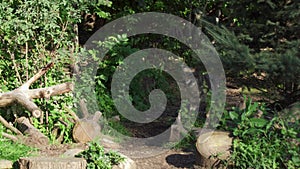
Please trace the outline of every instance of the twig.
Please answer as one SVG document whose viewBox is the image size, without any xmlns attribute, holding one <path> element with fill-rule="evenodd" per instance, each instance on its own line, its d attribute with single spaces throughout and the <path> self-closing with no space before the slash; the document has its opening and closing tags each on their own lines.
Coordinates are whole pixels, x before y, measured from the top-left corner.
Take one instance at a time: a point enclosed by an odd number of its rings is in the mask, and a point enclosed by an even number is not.
<svg viewBox="0 0 300 169">
<path fill-rule="evenodd" d="M 49 122 L 49 114 L 47 110 L 45 113 L 46 118 L 45 116 L 45 122 L 47 127 L 46 128 L 47 132 L 49 128 L 48 129 L 49 124 L 48 126 Z"/>
<path fill-rule="evenodd" d="M 16 136 L 8 134 L 4 132 L 2 132 L 2 136 L 7 138 L 15 142 L 17 142 L 19 140 Z"/>
<path fill-rule="evenodd" d="M 75 122 L 79 122 L 80 119 L 78 117 L 75 112 L 74 113 L 71 109 L 64 105 L 63 108 L 74 118 Z"/>
<path fill-rule="evenodd" d="M 88 114 L 88 110 L 85 102 L 84 99 L 80 99 L 79 106 L 80 104 L 80 108 L 83 114 L 84 118 L 87 118 L 89 113 Z"/>
<path fill-rule="evenodd" d="M 29 77 L 28 72 L 29 74 L 28 69 L 29 66 L 28 61 L 28 42 L 26 42 L 25 45 L 25 53 L 26 67 L 26 80 L 27 82 Z"/>
<path fill-rule="evenodd" d="M 33 83 L 43 75 L 52 67 L 53 67 L 53 65 L 55 64 L 51 63 L 47 65 L 43 68 L 36 74 L 32 77 L 19 88 L 19 89 L 23 90 L 21 89 L 25 90 L 23 89 L 29 89 L 29 86 Z"/>
<path fill-rule="evenodd" d="M 22 83 L 21 77 L 17 68 L 17 65 L 15 60 L 14 53 L 11 53 L 8 49 L 8 53 L 10 54 L 12 62 L 13 62 L 14 68 L 18 79 L 20 83 L 21 85 Z"/>
<path fill-rule="evenodd" d="M 5 127 L 9 129 L 15 133 L 19 135 L 23 135 L 19 130 L 12 126 L 0 115 L 0 121 Z"/>
</svg>

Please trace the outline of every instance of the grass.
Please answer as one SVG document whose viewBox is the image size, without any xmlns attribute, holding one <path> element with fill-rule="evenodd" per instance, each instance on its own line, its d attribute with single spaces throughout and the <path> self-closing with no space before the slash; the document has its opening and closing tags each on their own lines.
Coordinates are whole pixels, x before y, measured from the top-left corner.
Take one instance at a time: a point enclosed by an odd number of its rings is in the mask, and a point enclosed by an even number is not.
<svg viewBox="0 0 300 169">
<path fill-rule="evenodd" d="M 22 144 L 16 143 L 13 142 L 7 139 L 0 137 L 0 159 L 2 159 L 9 160 L 14 162 L 18 160 L 21 157 L 25 157 L 32 156 L 36 153 L 37 149 L 30 147 L 27 146 Z"/>
<path fill-rule="evenodd" d="M 2 159 L 9 160 L 14 162 L 18 160 L 20 157 L 24 157 L 33 156 L 37 151 L 37 149 L 18 143 L 16 143 L 8 139 L 3 137 L 1 134 L 2 132 L 6 131 L 6 130 L 2 124 L 0 122 L 0 159 Z"/>
<path fill-rule="evenodd" d="M 297 135 L 299 131 L 299 120 L 292 125 L 288 122 L 277 116 L 272 117 L 272 119 L 267 118 L 270 110 L 266 109 L 265 105 L 260 103 L 254 102 L 250 99 L 246 99 L 246 108 L 241 110 L 237 108 L 231 111 L 225 112 L 221 121 L 221 125 L 219 129 L 223 129 L 232 133 L 234 137 L 232 153 L 230 159 L 223 162 L 226 164 L 232 165 L 236 168 L 299 168 L 300 166 L 300 157 L 299 159 L 300 149 L 299 145 L 300 140 Z M 257 115 L 260 110 L 262 113 L 259 118 Z"/>
</svg>

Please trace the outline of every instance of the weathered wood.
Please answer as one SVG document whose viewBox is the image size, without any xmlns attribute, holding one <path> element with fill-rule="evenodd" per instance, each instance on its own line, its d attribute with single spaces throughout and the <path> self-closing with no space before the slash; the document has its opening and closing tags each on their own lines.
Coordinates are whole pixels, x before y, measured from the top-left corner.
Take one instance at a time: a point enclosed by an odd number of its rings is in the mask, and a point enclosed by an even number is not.
<svg viewBox="0 0 300 169">
<path fill-rule="evenodd" d="M 50 68 L 54 66 L 54 64 L 52 63 L 50 63 L 43 68 L 26 82 L 18 89 L 23 90 L 29 89 L 30 85 L 32 84 L 38 79 L 46 73 Z"/>
<path fill-rule="evenodd" d="M 20 88 L 4 93 L 0 93 L 0 107 L 4 107 L 16 102 L 20 104 L 25 107 L 25 108 L 31 112 L 32 112 L 35 117 L 40 117 L 41 113 L 41 111 L 35 103 L 31 101 L 31 99 L 42 98 L 49 98 L 52 96 L 58 95 L 72 91 L 74 87 L 72 83 L 68 82 L 66 83 L 65 83 L 49 87 L 42 88 L 36 89 L 23 89 L 21 90 Z"/>
<path fill-rule="evenodd" d="M 184 137 L 188 132 L 184 127 L 181 121 L 181 115 L 179 114 L 176 119 L 175 123 L 171 125 L 170 135 L 169 140 L 171 142 L 177 142 L 183 138 L 184 138 Z"/>
<path fill-rule="evenodd" d="M 200 135 L 197 140 L 196 145 L 197 151 L 199 152 L 198 156 L 196 160 L 196 164 L 202 167 L 209 168 L 213 168 L 217 166 L 219 161 L 222 160 L 229 158 L 230 154 L 230 149 L 232 145 L 232 142 L 233 138 L 229 136 L 229 132 L 215 131 L 211 131 Z"/>
<path fill-rule="evenodd" d="M 85 102 L 84 99 L 80 99 L 79 104 L 81 111 L 83 114 L 84 118 L 87 118 L 89 115 L 89 113 Z"/>
<path fill-rule="evenodd" d="M 7 138 L 15 142 L 19 141 L 18 137 L 15 136 L 4 132 L 1 133 L 3 137 Z"/>
<path fill-rule="evenodd" d="M 73 136 L 74 140 L 78 143 L 86 143 L 98 138 L 100 138 L 101 134 L 100 132 L 101 130 L 101 126 L 99 125 L 99 121 L 102 115 L 103 114 L 99 111 L 95 112 L 95 113 L 92 118 L 89 114 L 86 104 L 82 98 L 79 103 L 81 111 L 82 112 L 84 117 L 83 119 L 79 119 L 77 115 L 70 110 L 68 112 L 74 116 L 74 118 L 76 121 L 75 125 L 73 129 Z"/>
<path fill-rule="evenodd" d="M 49 64 L 43 68 L 36 74 L 21 86 L 18 88 L 14 90 L 8 92 L 2 93 L 0 93 L 0 107 L 5 107 L 11 104 L 16 102 L 20 104 L 32 113 L 34 117 L 40 117 L 42 113 L 40 109 L 38 107 L 33 101 L 32 103 L 32 99 L 39 98 L 44 98 L 49 99 L 51 96 L 58 95 L 68 92 L 72 91 L 74 87 L 72 83 L 69 82 L 49 87 L 42 88 L 36 89 L 29 89 L 30 85 L 43 75 L 53 66 L 53 63 Z"/>
<path fill-rule="evenodd" d="M 37 129 L 30 123 L 29 119 L 28 119 L 24 117 L 19 117 L 21 118 L 16 119 L 17 124 L 18 122 L 18 127 L 20 131 L 27 135 L 32 140 L 34 145 L 38 147 L 40 146 L 44 146 L 49 144 L 49 139 Z"/>
<path fill-rule="evenodd" d="M 100 134 L 101 128 L 97 121 L 91 120 L 87 120 L 83 119 L 76 123 L 73 129 L 73 136 L 74 140 L 78 143 L 86 143 L 91 141 L 99 137 L 100 137 L 101 133 Z"/>
<path fill-rule="evenodd" d="M 9 129 L 15 133 L 19 135 L 23 135 L 20 131 L 11 125 L 0 115 L 0 121 L 5 127 Z"/>
<path fill-rule="evenodd" d="M 20 158 L 18 161 L 19 169 L 86 169 L 86 160 L 82 158 L 76 158 L 70 157 L 66 158 L 52 157 L 27 157 L 25 158 Z"/>
<path fill-rule="evenodd" d="M 13 162 L 8 160 L 0 160 L 0 169 L 8 169 L 13 168 Z"/>
</svg>

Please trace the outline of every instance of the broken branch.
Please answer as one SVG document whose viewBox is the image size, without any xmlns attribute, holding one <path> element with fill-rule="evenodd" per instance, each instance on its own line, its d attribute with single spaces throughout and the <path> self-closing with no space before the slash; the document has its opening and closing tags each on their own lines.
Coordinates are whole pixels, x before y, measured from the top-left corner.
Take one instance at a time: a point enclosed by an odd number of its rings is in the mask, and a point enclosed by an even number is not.
<svg viewBox="0 0 300 169">
<path fill-rule="evenodd" d="M 54 64 L 52 63 L 50 63 L 43 68 L 36 74 L 32 77 L 19 88 L 19 89 L 23 90 L 25 89 L 29 89 L 29 86 L 32 84 L 43 75 L 52 67 L 53 67 Z"/>
<path fill-rule="evenodd" d="M 0 115 L 0 121 L 5 127 L 9 129 L 15 133 L 19 135 L 23 135 L 20 131 L 11 125 Z"/>
</svg>

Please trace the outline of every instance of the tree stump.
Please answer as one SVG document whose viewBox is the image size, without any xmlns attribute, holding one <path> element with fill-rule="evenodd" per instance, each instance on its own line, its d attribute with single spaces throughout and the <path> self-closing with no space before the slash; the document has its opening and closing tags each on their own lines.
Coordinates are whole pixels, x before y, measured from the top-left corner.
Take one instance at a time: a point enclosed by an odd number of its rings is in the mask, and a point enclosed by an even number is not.
<svg viewBox="0 0 300 169">
<path fill-rule="evenodd" d="M 91 141 L 99 137 L 100 137 L 101 132 L 100 134 L 101 129 L 100 125 L 95 121 L 91 120 L 79 120 L 75 125 L 73 129 L 73 136 L 74 140 L 78 143 L 86 143 Z"/>
<path fill-rule="evenodd" d="M 196 160 L 196 165 L 207 168 L 212 168 L 217 167 L 220 160 L 222 160 L 227 159 L 230 155 L 230 149 L 232 145 L 232 142 L 233 138 L 229 136 L 229 132 L 215 131 L 211 131 L 200 135 L 197 140 L 196 145 L 197 150 L 199 154 L 197 154 L 198 156 Z"/>
<path fill-rule="evenodd" d="M 20 158 L 18 162 L 19 168 L 20 169 L 86 169 L 86 160 L 82 158 L 71 158 L 73 157 L 68 158 L 50 157 L 28 157 L 24 158 Z"/>
<path fill-rule="evenodd" d="M 13 168 L 13 162 L 8 160 L 0 160 L 0 169 L 6 169 Z"/>
</svg>

